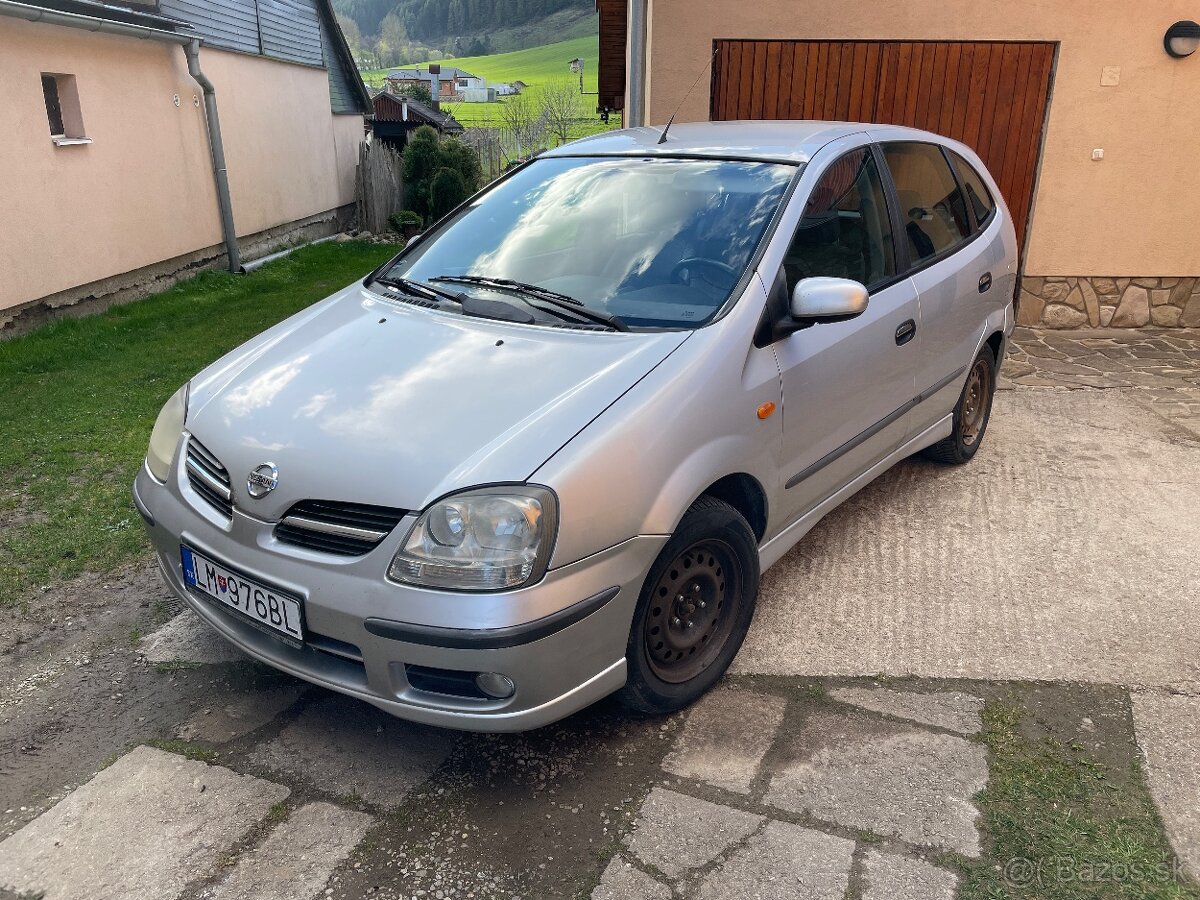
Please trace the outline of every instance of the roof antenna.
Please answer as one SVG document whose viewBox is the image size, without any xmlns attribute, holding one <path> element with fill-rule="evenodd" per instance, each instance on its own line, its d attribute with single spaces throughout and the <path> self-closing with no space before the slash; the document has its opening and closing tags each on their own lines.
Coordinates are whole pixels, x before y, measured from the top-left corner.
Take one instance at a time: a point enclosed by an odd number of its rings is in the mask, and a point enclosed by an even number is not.
<svg viewBox="0 0 1200 900">
<path fill-rule="evenodd" d="M 668 132 L 679 110 L 694 90 L 702 77 L 712 64 L 718 52 L 718 48 L 714 45 L 713 52 L 703 69 L 700 72 L 693 83 L 672 113 L 656 144 L 659 145 L 666 143 Z"/>
</svg>

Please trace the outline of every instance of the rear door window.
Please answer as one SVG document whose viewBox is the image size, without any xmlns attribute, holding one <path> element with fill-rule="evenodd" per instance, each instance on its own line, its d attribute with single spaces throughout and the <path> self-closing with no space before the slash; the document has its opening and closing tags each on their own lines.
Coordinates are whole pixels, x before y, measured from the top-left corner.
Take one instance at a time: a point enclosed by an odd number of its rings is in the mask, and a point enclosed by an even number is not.
<svg viewBox="0 0 1200 900">
<path fill-rule="evenodd" d="M 883 144 L 883 152 L 897 192 L 902 224 L 905 230 L 911 264 L 915 265 L 950 251 L 966 240 L 970 233 L 970 225 L 964 200 L 956 179 L 940 147 L 932 144 L 912 142 L 898 142 Z"/>
<path fill-rule="evenodd" d="M 978 228 L 982 229 L 990 218 L 995 206 L 992 196 L 980 175 L 966 160 L 956 153 L 949 151 L 967 195 L 967 201 L 973 210 Z"/>
</svg>

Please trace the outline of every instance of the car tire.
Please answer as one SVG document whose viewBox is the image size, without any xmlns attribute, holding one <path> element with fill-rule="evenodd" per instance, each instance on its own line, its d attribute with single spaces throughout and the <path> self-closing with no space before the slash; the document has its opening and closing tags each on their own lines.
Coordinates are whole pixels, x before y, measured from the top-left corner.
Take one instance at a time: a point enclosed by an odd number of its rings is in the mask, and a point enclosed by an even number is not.
<svg viewBox="0 0 1200 900">
<path fill-rule="evenodd" d="M 759 584 L 758 541 L 746 520 L 729 504 L 704 495 L 685 514 L 676 531 L 649 570 L 634 615 L 627 647 L 627 682 L 619 697 L 627 707 L 648 714 L 666 714 L 692 704 L 720 679 L 740 649 L 753 617 Z"/>
<path fill-rule="evenodd" d="M 989 420 L 996 386 L 996 361 L 990 346 L 985 346 L 979 353 L 968 372 L 962 393 L 953 411 L 952 435 L 925 449 L 923 455 L 937 462 L 959 465 L 966 463 L 975 455 L 983 441 Z"/>
</svg>

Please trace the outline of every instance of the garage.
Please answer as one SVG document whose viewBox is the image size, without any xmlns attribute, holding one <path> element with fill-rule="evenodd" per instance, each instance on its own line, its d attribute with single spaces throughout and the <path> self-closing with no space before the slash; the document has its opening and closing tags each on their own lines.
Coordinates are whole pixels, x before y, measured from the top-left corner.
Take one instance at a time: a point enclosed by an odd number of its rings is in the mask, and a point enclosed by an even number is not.
<svg viewBox="0 0 1200 900">
<path fill-rule="evenodd" d="M 1023 240 L 1029 219 L 1054 68 L 1055 44 L 1047 42 L 786 41 L 717 39 L 714 46 L 710 118 L 714 120 L 763 119 L 823 119 L 897 124 L 925 129 L 960 140 L 977 151 L 995 177 L 1013 215 L 1019 240 Z"/>
<path fill-rule="evenodd" d="M 1020 324 L 1061 329 L 1200 327 L 1200 245 L 1190 224 L 1200 197 L 1200 169 L 1194 164 L 1200 139 L 1200 27 L 1195 4 L 1177 0 L 1098 4 L 1093 0 L 1014 0 L 1008 3 L 942 0 L 903 4 L 842 0 L 835 4 L 800 4 L 779 0 L 734 4 L 724 0 L 596 0 L 600 26 L 599 108 L 620 114 L 625 125 L 662 127 L 666 122 L 776 118 L 849 120 L 913 126 L 961 140 L 978 152 L 997 181 L 1011 210 L 1021 246 Z"/>
</svg>

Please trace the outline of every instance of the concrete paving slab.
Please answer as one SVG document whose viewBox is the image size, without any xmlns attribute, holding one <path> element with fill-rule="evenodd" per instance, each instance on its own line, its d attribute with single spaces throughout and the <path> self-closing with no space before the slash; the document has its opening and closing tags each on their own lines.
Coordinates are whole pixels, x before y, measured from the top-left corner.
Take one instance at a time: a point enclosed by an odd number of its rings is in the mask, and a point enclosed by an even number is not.
<svg viewBox="0 0 1200 900">
<path fill-rule="evenodd" d="M 1200 686 L 1200 658 L 1194 650 L 1200 627 L 1200 604 L 1180 604 L 1200 582 L 1200 479 L 1200 447 L 1179 438 L 1177 428 L 1140 404 L 1138 391 L 1014 391 L 997 396 L 985 444 L 970 465 L 951 468 L 923 461 L 905 461 L 832 512 L 764 577 L 754 623 L 734 667 L 736 672 L 810 676 L 877 674 L 1073 681 L 1171 687 Z"/>
<path fill-rule="evenodd" d="M 321 894 L 335 869 L 354 850 L 374 820 L 370 815 L 341 808 L 328 803 L 316 802 L 301 807 L 273 831 L 259 847 L 243 854 L 232 871 L 208 896 L 216 900 L 312 900 Z"/>
<path fill-rule="evenodd" d="M 979 857 L 978 811 L 971 798 L 987 784 L 986 748 L 964 739 L 897 723 L 883 722 L 858 712 L 839 713 L 820 711 L 810 715 L 800 730 L 787 738 L 786 757 L 771 780 L 765 802 L 781 809 L 810 814 L 824 820 L 901 839 L 915 845 L 951 849 L 970 857 Z"/>
<path fill-rule="evenodd" d="M 977 734 L 981 729 L 982 700 L 961 692 L 951 691 L 931 693 L 905 692 L 882 688 L 839 688 L 831 691 L 830 696 L 835 700 L 885 714 L 947 729 L 966 735 Z"/>
<path fill-rule="evenodd" d="M 709 694 L 691 708 L 676 748 L 663 762 L 662 767 L 673 774 L 703 781 L 711 785 L 742 794 L 748 794 L 761 762 L 773 741 L 784 714 L 786 703 L 784 698 L 735 689 L 722 689 Z"/>
<path fill-rule="evenodd" d="M 191 879 L 217 866 L 223 854 L 289 794 L 287 787 L 147 747 L 137 747 L 0 844 L 0 888 L 44 894 L 46 900 L 174 900 Z"/>
<path fill-rule="evenodd" d="M 723 852 L 755 831 L 765 821 L 764 817 L 656 787 L 650 793 L 644 802 L 632 833 L 625 838 L 626 845 L 641 861 L 657 869 L 669 878 L 676 878 L 715 859 Z"/>
<path fill-rule="evenodd" d="M 591 900 L 671 900 L 672 894 L 671 889 L 651 876 L 637 869 L 619 854 L 610 861 L 603 874 L 600 882 L 591 895 Z"/>
<path fill-rule="evenodd" d="M 413 787 L 426 779 L 446 757 L 458 739 L 456 733 L 399 720 L 364 703 L 322 692 L 278 736 L 252 753 L 251 761 L 269 770 L 295 775 L 332 794 L 355 795 L 377 808 L 386 809 L 398 806 Z"/>
<path fill-rule="evenodd" d="M 771 821 L 702 881 L 697 896 L 700 900 L 842 900 L 847 890 L 854 845 L 853 841 L 782 822 Z"/>
<path fill-rule="evenodd" d="M 209 626 L 195 613 L 189 609 L 176 616 L 160 628 L 143 638 L 139 645 L 139 651 L 150 663 L 168 663 L 177 662 L 204 665 L 247 661 L 251 659 L 226 640 L 214 629 Z"/>
<path fill-rule="evenodd" d="M 922 860 L 869 849 L 864 858 L 864 885 L 862 900 L 954 900 L 957 889 L 958 879 L 955 874 Z"/>
<path fill-rule="evenodd" d="M 1137 693 L 1132 695 L 1136 738 L 1145 760 L 1150 791 L 1161 814 L 1170 841 L 1183 866 L 1193 878 L 1200 880 L 1200 696 L 1167 695 L 1152 693 Z"/>
<path fill-rule="evenodd" d="M 176 737 L 189 741 L 203 741 L 216 744 L 224 743 L 249 733 L 265 725 L 298 700 L 304 688 L 299 685 L 247 693 L 222 707 L 200 709 L 175 729 Z"/>
</svg>

